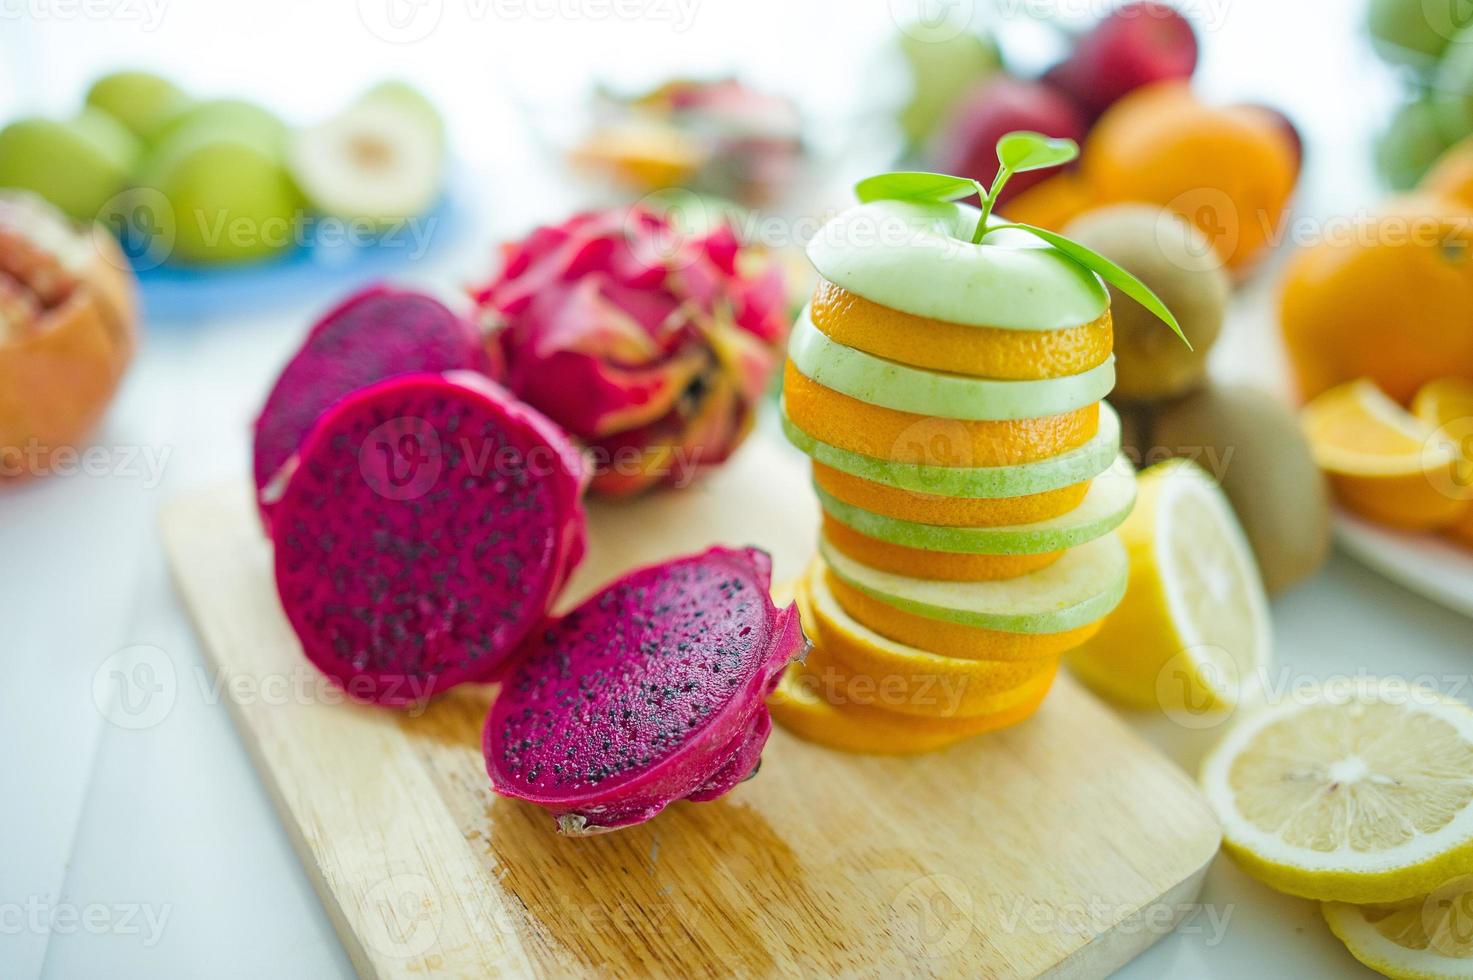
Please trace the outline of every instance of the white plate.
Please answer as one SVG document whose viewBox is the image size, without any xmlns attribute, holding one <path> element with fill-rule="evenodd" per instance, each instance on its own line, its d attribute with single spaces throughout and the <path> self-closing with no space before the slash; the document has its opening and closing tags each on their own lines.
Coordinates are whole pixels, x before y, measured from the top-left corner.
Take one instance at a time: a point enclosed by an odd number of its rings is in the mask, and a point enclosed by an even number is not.
<svg viewBox="0 0 1473 980">
<path fill-rule="evenodd" d="M 1468 616 L 1473 616 L 1473 550 L 1431 535 L 1410 533 L 1387 529 L 1341 511 L 1334 516 L 1335 535 L 1346 551 L 1368 566 L 1407 588 Z"/>
</svg>

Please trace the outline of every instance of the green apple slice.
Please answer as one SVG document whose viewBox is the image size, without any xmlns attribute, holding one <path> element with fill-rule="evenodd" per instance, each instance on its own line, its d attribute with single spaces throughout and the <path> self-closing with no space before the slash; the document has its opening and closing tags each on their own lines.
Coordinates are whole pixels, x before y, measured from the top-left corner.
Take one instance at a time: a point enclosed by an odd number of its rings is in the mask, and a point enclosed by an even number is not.
<svg viewBox="0 0 1473 980">
<path fill-rule="evenodd" d="M 1111 467 L 1120 451 L 1120 420 L 1108 403 L 1101 403 L 1097 434 L 1087 443 L 1070 451 L 1030 463 L 991 467 L 957 467 L 897 462 L 859 454 L 821 442 L 790 421 L 784 409 L 780 416 L 785 435 L 798 449 L 820 463 L 861 478 L 910 491 L 943 496 L 982 498 L 1005 498 L 1045 492 L 1092 479 Z"/>
<path fill-rule="evenodd" d="M 902 611 L 970 626 L 1015 633 L 1053 633 L 1074 629 L 1100 619 L 1114 609 L 1125 592 L 1128 562 L 1126 550 L 1116 534 L 1112 533 L 1066 552 L 1058 561 L 1038 571 L 1011 579 L 977 582 L 959 582 L 916 579 L 876 570 L 853 560 L 821 538 L 820 553 L 836 576 L 851 586 Z"/>
<path fill-rule="evenodd" d="M 957 324 L 1012 330 L 1047 331 L 1077 327 L 1103 316 L 1109 305 L 1109 293 L 1096 275 L 1058 249 L 1016 228 L 995 230 L 979 245 L 969 240 L 982 214 L 968 204 L 879 200 L 854 206 L 833 217 L 810 241 L 805 252 L 819 275 L 849 292 L 896 311 Z"/>
<path fill-rule="evenodd" d="M 1115 385 L 1114 356 L 1094 368 L 1075 375 L 1039 380 L 991 380 L 924 369 L 889 360 L 837 343 L 819 330 L 812 322 L 806 307 L 795 324 L 787 354 L 800 374 L 824 386 L 867 403 L 914 414 L 966 420 L 1007 420 L 1033 418 L 1068 413 L 1103 399 Z"/>
<path fill-rule="evenodd" d="M 815 491 L 826 514 L 862 534 L 900 546 L 953 553 L 1005 555 L 1036 554 L 1069 549 L 1100 537 L 1117 528 L 1131 512 L 1136 496 L 1135 472 L 1129 461 L 1121 455 L 1110 469 L 1094 479 L 1081 504 L 1066 513 L 1040 521 L 1021 525 L 957 527 L 923 524 L 871 512 L 840 500 L 815 485 Z"/>
</svg>

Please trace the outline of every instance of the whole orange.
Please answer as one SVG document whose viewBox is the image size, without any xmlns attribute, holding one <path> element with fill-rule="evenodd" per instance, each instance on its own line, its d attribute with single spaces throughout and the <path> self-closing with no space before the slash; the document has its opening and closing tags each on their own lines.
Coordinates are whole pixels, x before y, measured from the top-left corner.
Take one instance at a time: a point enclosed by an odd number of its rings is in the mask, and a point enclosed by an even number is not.
<svg viewBox="0 0 1473 980">
<path fill-rule="evenodd" d="M 1295 254 L 1286 272 L 1280 300 L 1280 323 L 1288 355 L 1301 397 L 1307 400 L 1342 382 L 1367 377 L 1393 399 L 1406 404 L 1426 381 L 1445 376 L 1473 377 L 1473 208 L 1421 193 L 1391 199 L 1377 214 L 1340 225 L 1328 224 L 1319 242 Z"/>
<path fill-rule="evenodd" d="M 1275 237 L 1298 173 L 1297 152 L 1288 134 L 1265 113 L 1251 107 L 1213 107 L 1200 104 L 1183 82 L 1164 82 L 1139 89 L 1114 104 L 1093 128 L 1081 156 L 1081 175 L 1100 204 L 1133 201 L 1152 203 L 1174 210 L 1201 228 L 1227 266 L 1238 270 L 1252 262 Z"/>
</svg>

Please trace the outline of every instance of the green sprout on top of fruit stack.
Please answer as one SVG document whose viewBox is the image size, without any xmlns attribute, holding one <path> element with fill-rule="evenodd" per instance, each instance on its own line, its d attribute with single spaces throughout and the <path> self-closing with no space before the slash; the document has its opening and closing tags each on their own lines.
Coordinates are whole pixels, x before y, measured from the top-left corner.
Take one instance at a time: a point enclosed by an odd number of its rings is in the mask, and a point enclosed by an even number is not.
<svg viewBox="0 0 1473 980">
<path fill-rule="evenodd" d="M 989 189 L 974 179 L 935 173 L 914 171 L 879 174 L 859 182 L 854 190 L 862 203 L 884 200 L 939 204 L 958 201 L 978 194 L 981 200 L 980 216 L 970 240 L 980 245 L 989 234 L 1010 228 L 1032 234 L 1133 299 L 1170 327 L 1186 346 L 1191 347 L 1173 314 L 1149 287 L 1116 263 L 1071 239 L 1034 225 L 1006 221 L 989 225 L 990 215 L 1000 192 L 1012 174 L 1064 165 L 1078 157 L 1078 146 L 1073 140 L 1051 138 L 1035 132 L 1019 131 L 1006 134 L 996 143 L 1000 168 Z"/>
</svg>

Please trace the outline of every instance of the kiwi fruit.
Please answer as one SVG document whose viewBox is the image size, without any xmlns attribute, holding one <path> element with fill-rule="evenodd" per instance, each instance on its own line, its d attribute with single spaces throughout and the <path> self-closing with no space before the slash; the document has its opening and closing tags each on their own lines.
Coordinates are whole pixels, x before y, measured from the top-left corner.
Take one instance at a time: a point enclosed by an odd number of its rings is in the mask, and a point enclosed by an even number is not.
<svg viewBox="0 0 1473 980">
<path fill-rule="evenodd" d="M 1116 262 L 1149 286 L 1174 314 L 1191 345 L 1190 349 L 1150 311 L 1111 286 L 1117 380 L 1114 394 L 1120 399 L 1154 401 L 1184 394 L 1199 385 L 1205 376 L 1206 358 L 1221 329 L 1230 292 L 1229 279 L 1206 237 L 1194 226 L 1173 213 L 1147 204 L 1120 204 L 1089 211 L 1070 224 L 1063 233 Z"/>
<path fill-rule="evenodd" d="M 1193 459 L 1219 481 L 1244 528 L 1269 593 L 1281 592 L 1315 572 L 1327 557 L 1330 541 L 1330 498 L 1325 478 L 1314 462 L 1308 444 L 1292 411 L 1269 393 L 1247 385 L 1211 384 L 1179 400 L 1157 407 L 1152 441 L 1162 450 Z"/>
</svg>

